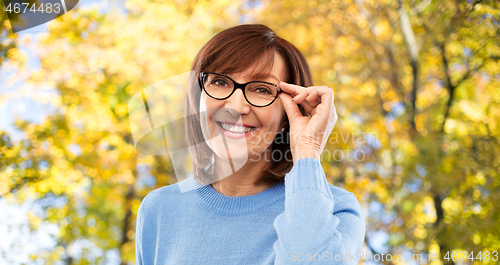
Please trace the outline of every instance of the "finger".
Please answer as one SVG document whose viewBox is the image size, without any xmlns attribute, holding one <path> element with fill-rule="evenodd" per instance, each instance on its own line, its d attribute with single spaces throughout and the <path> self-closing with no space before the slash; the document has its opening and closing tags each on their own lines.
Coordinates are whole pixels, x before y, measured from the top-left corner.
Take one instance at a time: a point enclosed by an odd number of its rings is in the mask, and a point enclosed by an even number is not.
<svg viewBox="0 0 500 265">
<path fill-rule="evenodd" d="M 306 98 L 308 94 L 308 90 L 306 89 L 303 90 L 303 91 L 299 93 L 300 94 L 296 96 L 291 100 L 297 104 L 300 104 L 308 114 L 312 115 L 313 110 L 316 105 L 312 106 L 309 102 L 305 101 L 305 97 Z"/>
<path fill-rule="evenodd" d="M 305 101 L 301 103 L 300 104 L 308 114 L 312 116 L 314 111 L 314 107 L 309 104 L 309 103 Z"/>
<path fill-rule="evenodd" d="M 326 121 L 329 117 L 332 110 L 332 107 L 334 107 L 333 100 L 333 90 L 327 87 L 318 87 L 317 92 L 321 100 L 320 104 L 316 107 L 316 113 L 322 113 L 324 114 L 322 118 Z"/>
<path fill-rule="evenodd" d="M 305 90 L 302 90 L 299 94 L 294 97 L 293 98 L 292 100 L 296 103 L 298 104 L 304 101 L 307 96 L 309 95 L 309 91 L 307 89 L 303 89 Z"/>
<path fill-rule="evenodd" d="M 326 110 L 330 111 L 334 105 L 333 100 L 333 92 L 331 89 L 327 88 L 326 89 L 318 90 L 318 93 L 321 99 L 321 101 L 320 105 L 323 104 L 324 104 Z"/>
<path fill-rule="evenodd" d="M 315 106 L 313 106 L 308 102 L 305 101 L 305 99 L 308 95 L 309 92 L 307 88 L 302 87 L 294 85 L 288 84 L 288 85 L 296 87 L 294 88 L 297 89 L 303 89 L 296 96 L 292 98 L 292 101 L 296 103 L 296 104 L 300 104 L 308 114 L 312 115 L 312 112 Z"/>
<path fill-rule="evenodd" d="M 305 87 L 299 86 L 300 85 L 291 84 L 281 81 L 279 85 L 280 88 L 284 91 L 292 95 L 292 97 L 294 97 L 304 90 L 305 90 Z"/>
<path fill-rule="evenodd" d="M 313 95 L 313 97 L 317 97 L 315 100 L 318 100 L 318 97 L 322 104 L 323 103 L 326 103 L 330 105 L 334 104 L 333 103 L 333 91 L 331 88 L 324 86 L 320 86 L 322 87 L 314 87 L 314 91 L 312 91 L 308 94 Z"/>
<path fill-rule="evenodd" d="M 302 114 L 298 106 L 295 102 L 292 101 L 292 97 L 289 95 L 285 93 L 280 93 L 278 96 L 281 100 L 283 104 L 285 111 L 286 112 L 289 119 L 290 120 L 302 117 Z"/>
<path fill-rule="evenodd" d="M 319 99 L 318 88 L 319 87 L 307 87 L 306 90 L 302 92 L 293 99 L 297 103 L 305 103 L 309 104 L 312 108 L 314 108 L 320 104 L 321 100 Z"/>
<path fill-rule="evenodd" d="M 313 102 L 317 100 L 319 98 L 318 89 L 316 87 L 312 87 L 314 88 L 309 92 L 309 95 L 304 99 L 309 102 Z"/>
</svg>

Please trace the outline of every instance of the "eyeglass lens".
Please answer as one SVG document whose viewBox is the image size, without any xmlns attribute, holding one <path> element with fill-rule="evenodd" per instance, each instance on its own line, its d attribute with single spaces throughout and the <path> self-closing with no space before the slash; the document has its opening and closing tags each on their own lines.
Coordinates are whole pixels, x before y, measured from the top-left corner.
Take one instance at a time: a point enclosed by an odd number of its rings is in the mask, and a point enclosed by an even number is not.
<svg viewBox="0 0 500 265">
<path fill-rule="evenodd" d="M 253 82 L 246 85 L 245 90 L 245 95 L 248 101 L 252 104 L 258 106 L 264 106 L 269 104 L 274 101 L 278 92 L 278 88 L 275 86 L 267 83 L 261 82 Z M 206 91 L 210 96 L 219 99 L 223 99 L 229 96 L 233 91 L 235 86 L 234 82 L 230 79 L 224 76 L 216 74 L 206 74 L 204 80 L 203 84 Z"/>
</svg>

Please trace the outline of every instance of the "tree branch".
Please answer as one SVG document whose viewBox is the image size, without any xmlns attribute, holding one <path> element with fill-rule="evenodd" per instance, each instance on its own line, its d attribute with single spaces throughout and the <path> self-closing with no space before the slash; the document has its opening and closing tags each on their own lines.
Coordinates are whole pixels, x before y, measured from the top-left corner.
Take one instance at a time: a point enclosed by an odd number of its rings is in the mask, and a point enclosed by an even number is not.
<svg viewBox="0 0 500 265">
<path fill-rule="evenodd" d="M 120 249 L 127 243 L 131 240 L 128 235 L 129 228 L 131 223 L 130 220 L 132 216 L 132 202 L 135 197 L 136 192 L 135 194 L 134 184 L 129 184 L 128 187 L 127 193 L 124 199 L 125 199 L 124 205 L 125 211 L 126 213 L 123 221 L 122 234 L 122 240 L 120 243 Z M 125 265 L 127 264 L 124 260 L 123 262 L 122 260 L 121 265 Z M 137 176 L 137 172 L 134 168 L 134 176 Z"/>
<path fill-rule="evenodd" d="M 442 207 L 442 199 L 440 195 L 436 193 L 433 198 L 435 210 L 436 210 L 436 220 L 434 223 L 434 227 L 437 227 L 443 219 L 444 215 L 444 211 Z"/>
<path fill-rule="evenodd" d="M 441 53 L 442 62 L 443 62 L 445 78 L 447 83 L 446 88 L 448 90 L 449 96 L 446 106 L 444 117 L 441 128 L 441 133 L 443 133 L 445 124 L 448 117 L 452 102 L 454 98 L 454 92 L 456 88 L 457 87 L 452 84 L 450 74 L 449 65 L 448 61 L 446 57 L 446 53 L 445 42 L 443 41 L 439 46 Z"/>
<path fill-rule="evenodd" d="M 443 133 L 444 131 L 446 121 L 449 116 L 450 109 L 454 99 L 454 93 L 457 87 L 459 86 L 466 80 L 470 77 L 470 75 L 480 70 L 489 60 L 485 60 L 479 65 L 475 67 L 470 69 L 454 84 L 452 83 L 448 60 L 447 60 L 445 52 L 446 52 L 445 44 L 443 41 L 439 46 L 442 54 L 442 58 L 443 64 L 446 70 L 444 71 L 447 84 L 446 89 L 448 90 L 449 96 L 446 105 L 443 122 L 442 121 L 440 133 Z M 491 56 L 490 59 L 494 59 Z"/>
<path fill-rule="evenodd" d="M 413 131 L 416 131 L 415 117 L 417 112 L 416 107 L 417 96 L 417 92 L 419 84 L 418 82 L 419 70 L 419 63 L 418 59 L 419 51 L 419 47 L 416 41 L 415 35 L 410 21 L 408 15 L 404 9 L 403 5 L 401 0 L 399 0 L 398 13 L 399 13 L 401 28 L 403 34 L 403 38 L 407 46 L 410 58 L 410 64 L 412 68 L 413 79 L 411 97 L 411 103 L 412 109 L 410 113 L 410 121 Z"/>
</svg>

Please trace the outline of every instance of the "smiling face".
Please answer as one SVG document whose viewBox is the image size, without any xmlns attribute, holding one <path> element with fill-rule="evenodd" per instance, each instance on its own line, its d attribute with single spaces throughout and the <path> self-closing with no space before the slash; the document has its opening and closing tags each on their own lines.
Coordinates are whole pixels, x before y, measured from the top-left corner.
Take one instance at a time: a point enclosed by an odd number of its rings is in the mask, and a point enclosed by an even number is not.
<svg viewBox="0 0 500 265">
<path fill-rule="evenodd" d="M 281 130 L 286 123 L 284 119 L 285 112 L 281 101 L 278 97 L 271 105 L 264 107 L 256 107 L 249 104 L 246 100 L 241 89 L 237 89 L 229 98 L 222 100 L 213 99 L 203 91 L 200 98 L 201 127 L 206 140 L 213 139 L 206 142 L 216 155 L 225 160 L 239 161 L 240 163 L 245 163 L 249 160 L 256 161 L 263 158 L 264 151 L 270 147 L 277 133 L 282 131 Z M 285 79 L 285 64 L 282 57 L 277 53 L 275 53 L 273 67 L 266 77 L 256 71 L 255 66 L 250 67 L 241 72 L 229 74 L 224 73 L 240 84 L 252 81 L 264 81 L 276 84 Z"/>
</svg>

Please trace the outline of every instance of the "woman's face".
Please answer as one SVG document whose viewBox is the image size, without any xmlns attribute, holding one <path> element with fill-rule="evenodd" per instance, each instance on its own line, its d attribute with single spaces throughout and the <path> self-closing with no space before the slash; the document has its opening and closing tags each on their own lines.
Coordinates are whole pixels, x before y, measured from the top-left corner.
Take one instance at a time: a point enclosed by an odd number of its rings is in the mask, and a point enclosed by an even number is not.
<svg viewBox="0 0 500 265">
<path fill-rule="evenodd" d="M 271 105 L 264 107 L 256 107 L 249 104 L 246 100 L 241 89 L 237 89 L 230 97 L 224 100 L 217 100 L 210 97 L 203 91 L 200 98 L 200 110 L 201 126 L 207 143 L 214 152 L 221 158 L 225 160 L 231 159 L 234 162 L 238 162 L 239 166 L 235 166 L 237 170 L 249 160 L 253 161 L 257 161 L 264 158 L 264 151 L 269 148 L 278 132 L 280 132 L 285 124 L 284 119 L 285 112 L 281 101 L 278 97 Z M 278 84 L 280 80 L 284 80 L 285 67 L 283 59 L 278 53 L 275 52 L 273 68 L 267 77 L 256 79 L 249 75 L 255 72 L 253 67 L 247 69 L 242 72 L 227 75 L 240 84 L 252 81 L 265 81 Z"/>
</svg>

